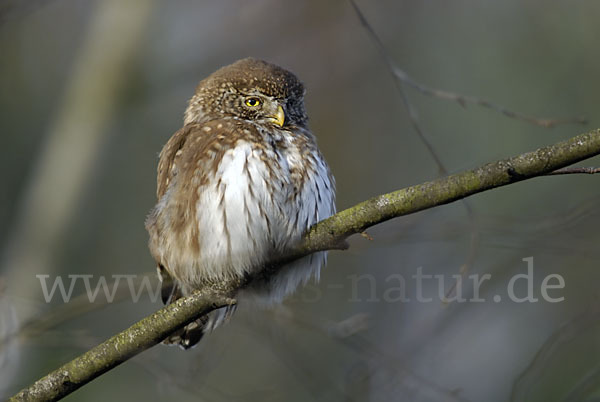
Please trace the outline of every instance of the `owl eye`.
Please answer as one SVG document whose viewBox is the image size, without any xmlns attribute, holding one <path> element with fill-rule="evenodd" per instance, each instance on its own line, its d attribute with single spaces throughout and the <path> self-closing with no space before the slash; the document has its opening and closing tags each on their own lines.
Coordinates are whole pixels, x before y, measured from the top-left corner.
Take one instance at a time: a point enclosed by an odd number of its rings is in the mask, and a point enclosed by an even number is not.
<svg viewBox="0 0 600 402">
<path fill-rule="evenodd" d="M 249 107 L 256 107 L 260 106 L 261 102 L 261 101 L 259 98 L 255 97 L 249 97 L 245 99 L 245 104 Z"/>
</svg>

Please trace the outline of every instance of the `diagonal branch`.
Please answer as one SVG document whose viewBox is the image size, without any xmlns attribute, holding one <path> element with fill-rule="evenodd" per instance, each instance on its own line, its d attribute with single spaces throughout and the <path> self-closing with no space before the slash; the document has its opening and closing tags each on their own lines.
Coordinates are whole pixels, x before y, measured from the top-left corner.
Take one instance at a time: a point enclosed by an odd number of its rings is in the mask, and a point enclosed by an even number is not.
<svg viewBox="0 0 600 402">
<path fill-rule="evenodd" d="M 297 254 L 304 255 L 321 250 L 336 249 L 350 235 L 362 232 L 372 226 L 390 219 L 459 200 L 474 194 L 549 173 L 588 158 L 600 154 L 600 128 L 561 142 L 504 160 L 492 162 L 475 169 L 452 175 L 378 196 L 342 211 L 312 227 L 301 246 L 296 250 Z"/>
<path fill-rule="evenodd" d="M 53 401 L 58 400 L 68 395 L 87 383 L 145 350 L 159 343 L 175 330 L 181 328 L 191 321 L 215 309 L 236 303 L 231 299 L 225 298 L 214 292 L 198 292 L 185 298 L 180 299 L 138 322 L 130 327 L 49 374 L 11 398 L 10 401 Z"/>
<path fill-rule="evenodd" d="M 368 228 L 390 219 L 459 200 L 474 194 L 538 176 L 542 176 L 580 161 L 600 154 L 600 129 L 546 147 L 511 158 L 486 164 L 481 167 L 375 197 L 342 211 L 312 227 L 297 247 L 276 259 L 260 275 L 269 275 L 284 263 L 320 251 L 347 248 L 345 239 L 354 234 L 361 233 Z M 63 366 L 12 397 L 10 401 L 25 401 L 57 400 L 69 394 L 88 382 L 137 354 L 155 345 L 172 332 L 212 310 L 235 302 L 227 297 L 248 283 L 240 280 L 213 284 L 210 289 L 204 289 L 167 306 Z"/>
</svg>

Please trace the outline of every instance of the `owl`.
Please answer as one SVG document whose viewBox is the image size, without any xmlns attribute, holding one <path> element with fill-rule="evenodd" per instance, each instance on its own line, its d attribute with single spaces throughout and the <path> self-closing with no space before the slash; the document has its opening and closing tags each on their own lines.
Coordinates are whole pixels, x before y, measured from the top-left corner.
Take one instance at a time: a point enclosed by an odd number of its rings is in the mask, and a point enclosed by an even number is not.
<svg viewBox="0 0 600 402">
<path fill-rule="evenodd" d="M 218 70 L 200 82 L 185 112 L 183 127 L 170 138 L 160 153 L 157 178 L 157 204 L 147 218 L 146 227 L 149 233 L 149 248 L 157 264 L 162 286 L 162 300 L 167 304 L 211 282 L 252 277 L 272 259 L 296 243 L 310 226 L 335 213 L 335 183 L 327 163 L 319 150 L 314 136 L 308 128 L 303 85 L 294 74 L 273 64 L 253 58 L 245 58 Z M 326 262 L 326 252 L 319 252 L 289 263 L 267 278 L 256 279 L 236 295 L 238 302 L 267 306 L 278 303 L 313 276 L 318 280 L 320 269 Z M 231 315 L 231 309 L 226 308 L 213 312 L 171 335 L 163 342 L 188 348 L 196 344 L 205 333 L 213 329 Z"/>
</svg>

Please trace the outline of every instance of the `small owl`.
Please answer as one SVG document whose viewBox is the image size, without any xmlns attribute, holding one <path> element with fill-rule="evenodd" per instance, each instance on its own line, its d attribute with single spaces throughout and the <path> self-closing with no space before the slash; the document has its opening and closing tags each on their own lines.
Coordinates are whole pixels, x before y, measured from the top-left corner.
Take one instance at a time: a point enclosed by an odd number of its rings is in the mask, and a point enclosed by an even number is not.
<svg viewBox="0 0 600 402">
<path fill-rule="evenodd" d="M 166 304 L 216 280 L 243 278 L 260 271 L 269 260 L 297 242 L 310 226 L 335 213 L 335 186 L 333 177 L 307 125 L 307 117 L 304 106 L 304 87 L 294 74 L 280 67 L 257 59 L 247 58 L 220 69 L 199 83 L 184 115 L 184 126 L 171 137 L 160 153 L 157 182 L 157 203 L 147 219 L 146 226 L 150 236 L 149 248 L 157 263 L 162 285 L 163 300 Z M 318 279 L 321 266 L 326 262 L 326 253 L 320 252 L 290 263 L 268 278 L 257 279 L 236 296 L 241 303 L 250 301 L 267 306 L 280 301 L 313 276 Z M 231 314 L 227 308 L 213 312 L 171 335 L 165 342 L 188 348 L 197 343 L 205 332 L 213 329 Z"/>
</svg>

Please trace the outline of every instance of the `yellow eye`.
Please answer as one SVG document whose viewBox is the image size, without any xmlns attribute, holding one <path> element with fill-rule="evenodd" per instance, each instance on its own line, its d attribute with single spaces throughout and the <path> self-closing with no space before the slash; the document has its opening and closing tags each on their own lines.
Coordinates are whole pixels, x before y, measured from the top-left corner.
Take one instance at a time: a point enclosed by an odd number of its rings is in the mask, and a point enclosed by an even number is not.
<svg viewBox="0 0 600 402">
<path fill-rule="evenodd" d="M 245 104 L 249 107 L 256 107 L 260 105 L 261 104 L 261 100 L 259 98 L 255 97 L 248 97 L 247 99 L 246 97 Z"/>
</svg>

